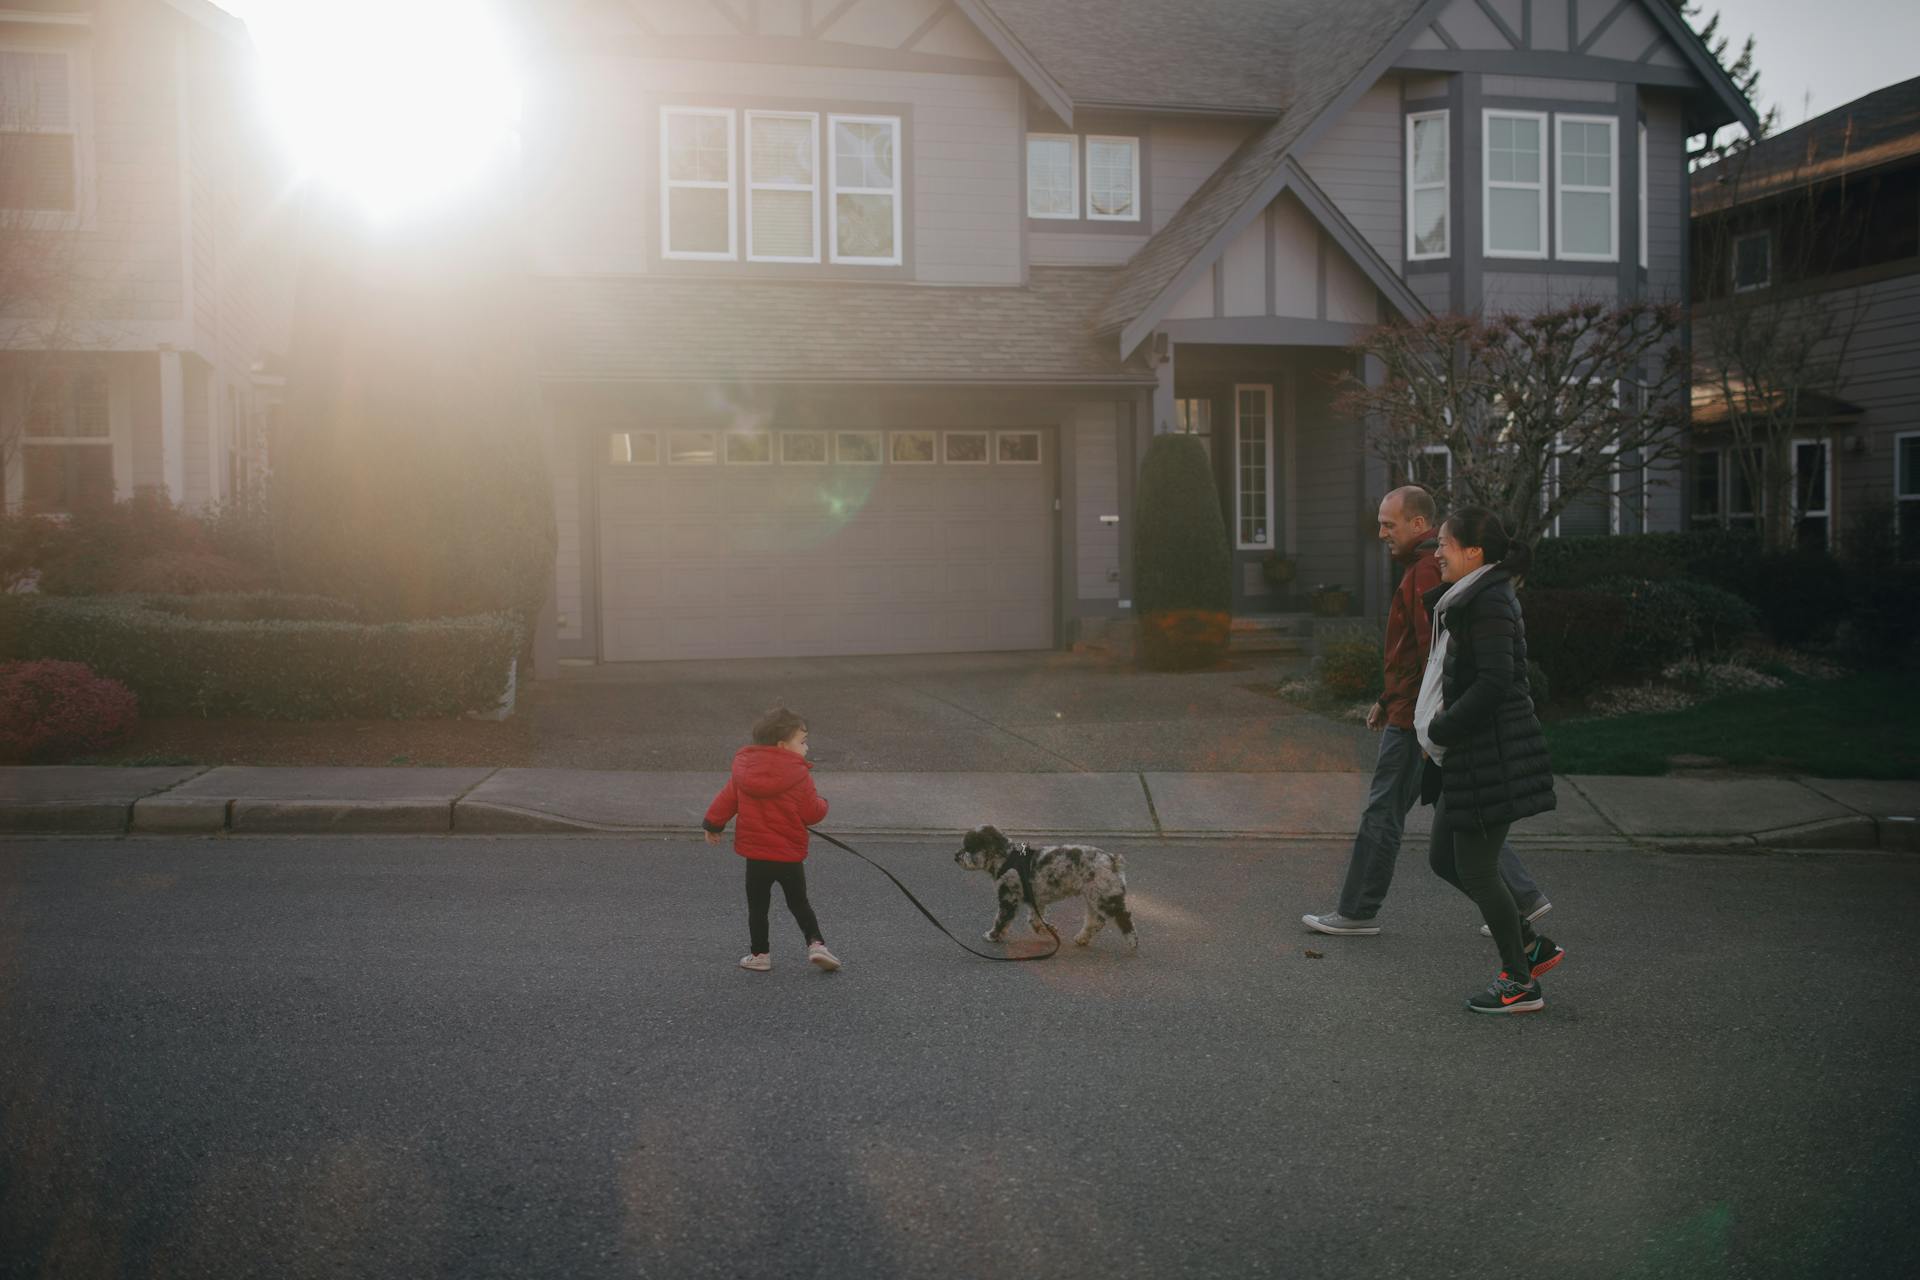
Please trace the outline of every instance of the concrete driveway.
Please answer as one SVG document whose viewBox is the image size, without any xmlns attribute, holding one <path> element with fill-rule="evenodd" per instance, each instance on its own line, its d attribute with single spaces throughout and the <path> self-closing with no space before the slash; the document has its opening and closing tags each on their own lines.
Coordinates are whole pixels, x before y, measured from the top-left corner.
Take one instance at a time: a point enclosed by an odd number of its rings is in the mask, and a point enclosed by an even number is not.
<svg viewBox="0 0 1920 1280">
<path fill-rule="evenodd" d="M 533 722 L 536 767 L 647 770 L 723 770 L 758 715 L 771 705 L 786 704 L 808 718 L 815 762 L 842 771 L 1051 772 L 1251 772 L 1344 771 L 1371 767 L 1375 740 L 1363 727 L 1337 724 L 1250 689 L 1303 673 L 1304 659 L 1262 655 L 1236 656 L 1228 670 L 1175 674 L 1145 672 L 1124 663 L 1082 654 L 1040 653 L 628 664 L 564 668 L 560 678 L 535 684 L 523 694 L 521 712 Z"/>
</svg>

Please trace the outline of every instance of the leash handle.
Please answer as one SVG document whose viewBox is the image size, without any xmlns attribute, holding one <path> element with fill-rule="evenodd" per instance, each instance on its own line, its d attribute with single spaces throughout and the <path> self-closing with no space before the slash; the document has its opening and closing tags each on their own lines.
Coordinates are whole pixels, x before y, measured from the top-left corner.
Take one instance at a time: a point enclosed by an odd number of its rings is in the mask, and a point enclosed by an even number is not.
<svg viewBox="0 0 1920 1280">
<path fill-rule="evenodd" d="M 1053 940 L 1052 949 L 1044 953 L 1017 956 L 999 955 L 981 952 L 959 939 L 886 867 L 840 840 L 818 829 L 809 828 L 812 834 L 866 862 L 881 871 L 931 923 L 958 946 L 973 955 L 986 960 L 1000 962 L 1022 962 L 1048 959 L 1057 954 L 1061 945 L 1060 934 L 1050 923 L 1043 922 Z"/>
</svg>

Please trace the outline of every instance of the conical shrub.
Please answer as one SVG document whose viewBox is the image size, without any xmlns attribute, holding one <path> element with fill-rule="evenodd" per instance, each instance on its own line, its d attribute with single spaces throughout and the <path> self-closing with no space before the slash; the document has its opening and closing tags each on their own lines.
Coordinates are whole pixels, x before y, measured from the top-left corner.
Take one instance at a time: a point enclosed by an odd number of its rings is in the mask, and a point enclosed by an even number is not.
<svg viewBox="0 0 1920 1280">
<path fill-rule="evenodd" d="M 1231 556 L 1225 523 L 1204 447 L 1196 437 L 1165 433 L 1154 438 L 1143 461 L 1134 520 L 1135 611 L 1139 627 L 1140 655 L 1147 665 L 1164 671 L 1213 666 L 1225 657 L 1229 637 L 1231 601 Z"/>
</svg>

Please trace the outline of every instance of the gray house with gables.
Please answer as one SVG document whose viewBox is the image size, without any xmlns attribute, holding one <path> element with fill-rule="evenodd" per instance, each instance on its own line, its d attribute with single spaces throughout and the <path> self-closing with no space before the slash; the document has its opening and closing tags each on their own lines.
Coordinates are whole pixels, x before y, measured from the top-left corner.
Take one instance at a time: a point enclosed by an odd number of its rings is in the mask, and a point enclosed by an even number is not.
<svg viewBox="0 0 1920 1280">
<path fill-rule="evenodd" d="M 529 91 L 525 150 L 536 229 L 538 348 L 561 531 L 556 589 L 540 646 L 550 662 L 1031 649 L 1062 646 L 1131 611 L 1130 523 L 1138 463 L 1153 433 L 1187 431 L 1206 439 L 1235 553 L 1235 611 L 1281 613 L 1316 582 L 1347 585 L 1359 611 L 1377 611 L 1386 581 L 1371 512 L 1389 478 L 1330 404 L 1329 382 L 1362 329 L 1398 315 L 1527 309 L 1584 298 L 1684 297 L 1688 214 L 1685 138 L 1753 113 L 1665 0 L 626 0 L 579 0 L 547 9 L 540 73 Z M 1588 511 L 1568 512 L 1562 532 L 1679 527 L 1680 489 L 1640 475 Z M 1279 553 L 1298 565 L 1293 587 L 1268 586 L 1260 562 Z"/>
</svg>

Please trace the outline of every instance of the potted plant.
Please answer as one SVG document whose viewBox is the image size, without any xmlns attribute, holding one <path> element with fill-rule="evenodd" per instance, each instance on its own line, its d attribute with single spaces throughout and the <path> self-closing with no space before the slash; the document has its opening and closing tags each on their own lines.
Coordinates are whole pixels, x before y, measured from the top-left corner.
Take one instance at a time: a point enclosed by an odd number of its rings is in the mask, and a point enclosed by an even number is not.
<svg viewBox="0 0 1920 1280">
<path fill-rule="evenodd" d="M 1349 592 L 1343 585 L 1331 584 L 1319 584 L 1312 594 L 1312 608 L 1316 615 L 1326 617 L 1338 617 L 1347 615 L 1349 604 Z"/>
<path fill-rule="evenodd" d="M 1294 557 L 1282 555 L 1277 552 L 1269 552 L 1261 562 L 1262 577 L 1269 586 L 1283 587 L 1293 582 L 1298 571 Z"/>
</svg>

